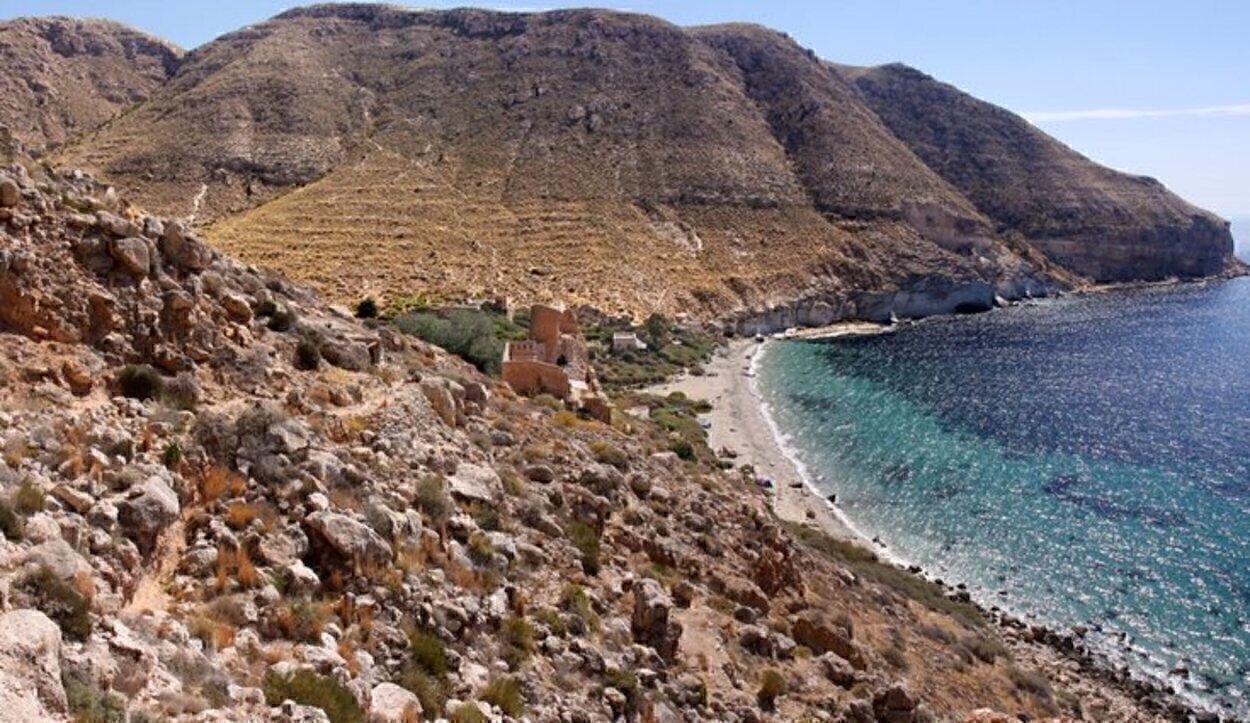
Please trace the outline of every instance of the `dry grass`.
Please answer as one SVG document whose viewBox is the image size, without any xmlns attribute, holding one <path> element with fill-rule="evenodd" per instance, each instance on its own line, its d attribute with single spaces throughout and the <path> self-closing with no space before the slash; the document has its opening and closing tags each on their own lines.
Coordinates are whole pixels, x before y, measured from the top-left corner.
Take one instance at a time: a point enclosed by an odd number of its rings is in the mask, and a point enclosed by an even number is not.
<svg viewBox="0 0 1250 723">
<path fill-rule="evenodd" d="M 225 522 L 231 529 L 238 530 L 242 530 L 250 525 L 257 517 L 259 511 L 257 506 L 246 502 L 242 500 L 233 500 L 227 507 L 225 518 Z"/>
</svg>

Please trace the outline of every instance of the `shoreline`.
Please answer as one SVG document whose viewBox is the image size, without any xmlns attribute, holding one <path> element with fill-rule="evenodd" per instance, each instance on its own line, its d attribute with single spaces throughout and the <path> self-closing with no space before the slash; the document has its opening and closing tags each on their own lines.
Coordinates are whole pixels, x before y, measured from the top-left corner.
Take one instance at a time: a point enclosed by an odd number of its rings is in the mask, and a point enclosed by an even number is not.
<svg viewBox="0 0 1250 723">
<path fill-rule="evenodd" d="M 718 348 L 701 376 L 684 374 L 666 383 L 649 387 L 644 391 L 660 395 L 680 392 L 693 399 L 704 399 L 712 405 L 711 411 L 700 415 L 700 420 L 711 424 L 706 428 L 709 446 L 719 454 L 724 450 L 731 452 L 735 465 L 752 465 L 757 475 L 774 481 L 770 497 L 773 510 L 783 521 L 816 526 L 824 532 L 840 539 L 858 543 L 881 554 L 870 538 L 857 529 L 839 508 L 818 490 L 802 465 L 785 446 L 782 436 L 772 419 L 766 403 L 756 388 L 755 371 L 759 356 L 771 342 L 736 339 Z M 843 329 L 828 327 L 822 336 L 873 332 L 863 329 Z"/>
<path fill-rule="evenodd" d="M 942 587 L 948 596 L 957 595 L 981 610 L 984 616 L 1018 646 L 1049 653 L 1029 655 L 1049 669 L 1063 659 L 1076 664 L 1079 678 L 1115 689 L 1154 714 L 1180 720 L 1201 718 L 1210 711 L 1196 706 L 1164 681 L 1138 677 L 1085 644 L 1084 634 L 1066 630 L 1026 621 L 1028 616 L 998 605 L 988 606 L 967 597 L 967 593 L 898 557 L 854 526 L 841 509 L 816 488 L 806 469 L 787 447 L 756 384 L 756 370 L 760 356 L 770 343 L 892 332 L 894 327 L 870 323 L 848 323 L 774 334 L 765 339 L 732 339 L 715 351 L 712 360 L 704 365 L 704 374 L 697 376 L 685 373 L 664 383 L 644 388 L 645 392 L 662 395 L 678 392 L 709 402 L 712 410 L 698 417 L 711 424 L 706 428 L 709 446 L 720 455 L 727 449 L 735 466 L 751 465 L 759 476 L 771 478 L 774 484 L 770 499 L 772 509 L 781 520 L 813 527 L 836 538 L 859 545 L 887 562 Z M 1047 655 L 1056 655 L 1049 664 L 1044 661 Z M 1061 674 L 1070 675 L 1077 671 L 1065 670 Z"/>
</svg>

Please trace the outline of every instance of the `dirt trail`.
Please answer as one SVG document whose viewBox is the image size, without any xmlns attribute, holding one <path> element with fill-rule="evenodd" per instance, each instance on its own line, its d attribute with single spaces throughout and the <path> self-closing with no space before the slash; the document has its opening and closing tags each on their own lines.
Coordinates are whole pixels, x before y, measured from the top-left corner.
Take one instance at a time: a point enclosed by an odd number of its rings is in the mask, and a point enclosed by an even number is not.
<svg viewBox="0 0 1250 723">
<path fill-rule="evenodd" d="M 192 510 L 184 509 L 180 518 L 167 529 L 159 539 L 154 557 L 154 563 L 141 578 L 130 600 L 120 613 L 124 616 L 132 615 L 136 616 L 147 612 L 168 611 L 170 599 L 165 587 L 172 579 L 186 547 L 185 526 Z"/>
</svg>

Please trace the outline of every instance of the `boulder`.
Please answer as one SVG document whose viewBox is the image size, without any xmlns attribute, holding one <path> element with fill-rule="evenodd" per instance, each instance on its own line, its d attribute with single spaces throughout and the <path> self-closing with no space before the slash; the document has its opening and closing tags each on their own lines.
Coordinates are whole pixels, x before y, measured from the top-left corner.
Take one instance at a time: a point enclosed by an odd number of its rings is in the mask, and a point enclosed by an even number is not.
<svg viewBox="0 0 1250 723">
<path fill-rule="evenodd" d="M 449 426 L 456 426 L 459 422 L 460 410 L 456 391 L 459 390 L 459 399 L 463 399 L 464 393 L 463 388 L 447 379 L 439 377 L 426 377 L 421 380 L 420 384 L 422 391 L 433 409 L 443 422 Z"/>
<path fill-rule="evenodd" d="M 134 541 L 144 555 L 149 554 L 155 545 L 159 534 L 179 517 L 181 509 L 177 494 L 159 477 L 154 476 L 132 490 L 130 496 L 118 504 L 118 521 L 124 533 Z"/>
<path fill-rule="evenodd" d="M 807 647 L 818 655 L 830 652 L 837 654 L 857 670 L 863 670 L 866 665 L 862 653 L 857 645 L 851 640 L 850 633 L 816 610 L 808 610 L 799 614 L 792 626 L 793 637 L 798 643 Z"/>
<path fill-rule="evenodd" d="M 834 653 L 829 652 L 817 657 L 817 663 L 827 679 L 834 684 L 847 689 L 851 688 L 856 680 L 856 674 L 854 669 L 846 660 Z"/>
<path fill-rule="evenodd" d="M 247 324 L 252 320 L 253 314 L 251 307 L 247 300 L 240 295 L 232 293 L 226 293 L 221 299 L 221 305 L 230 320 L 236 323 L 243 324 Z"/>
<path fill-rule="evenodd" d="M 164 228 L 159 240 L 159 250 L 169 264 L 182 271 L 195 272 L 204 270 L 212 263 L 213 253 L 203 244 L 187 233 L 181 222 L 171 221 Z"/>
<path fill-rule="evenodd" d="M 16 721 L 64 720 L 68 710 L 66 695 L 61 683 L 61 632 L 57 625 L 43 613 L 34 610 L 22 609 L 0 615 L 0 710 L 4 711 L 4 719 Z"/>
<path fill-rule="evenodd" d="M 21 197 L 21 190 L 18 184 L 14 180 L 4 177 L 0 179 L 0 207 L 7 208 L 11 208 L 16 206 L 20 203 Z"/>
<path fill-rule="evenodd" d="M 535 482 L 546 484 L 554 481 L 555 477 L 555 472 L 549 465 L 541 464 L 532 464 L 524 468 L 524 475 L 529 479 Z"/>
<path fill-rule="evenodd" d="M 498 474 L 492 468 L 469 463 L 460 463 L 457 468 L 455 474 L 448 478 L 448 488 L 451 494 L 464 500 L 496 504 L 502 495 L 502 483 Z"/>
<path fill-rule="evenodd" d="M 151 255 L 147 240 L 137 237 L 128 237 L 112 240 L 108 246 L 109 254 L 126 272 L 137 278 L 141 278 L 147 276 L 151 267 Z"/>
<path fill-rule="evenodd" d="M 337 367 L 351 371 L 364 371 L 370 368 L 372 360 L 368 345 L 337 336 L 329 336 L 320 344 L 320 353 L 327 363 Z"/>
<path fill-rule="evenodd" d="M 304 522 L 310 533 L 310 543 L 322 553 L 330 552 L 341 563 L 387 565 L 394 557 L 390 545 L 369 526 L 343 514 L 329 511 L 321 511 L 309 515 Z"/>
<path fill-rule="evenodd" d="M 878 721 L 882 723 L 913 723 L 916 718 L 916 702 L 909 692 L 901 685 L 895 684 L 876 693 L 873 698 L 873 710 Z"/>
<path fill-rule="evenodd" d="M 419 700 L 412 692 L 392 683 L 381 683 L 372 689 L 368 719 L 368 723 L 404 723 L 420 720 L 423 710 Z"/>
<path fill-rule="evenodd" d="M 675 655 L 682 631 L 682 626 L 672 615 L 673 603 L 671 598 L 660 583 L 651 579 L 643 579 L 633 583 L 634 607 L 631 619 L 631 629 L 635 641 L 654 648 L 666 660 L 671 661 Z"/>
<path fill-rule="evenodd" d="M 134 222 L 105 211 L 99 211 L 96 215 L 96 226 L 108 235 L 117 238 L 134 237 L 140 235 L 140 229 Z"/>
</svg>

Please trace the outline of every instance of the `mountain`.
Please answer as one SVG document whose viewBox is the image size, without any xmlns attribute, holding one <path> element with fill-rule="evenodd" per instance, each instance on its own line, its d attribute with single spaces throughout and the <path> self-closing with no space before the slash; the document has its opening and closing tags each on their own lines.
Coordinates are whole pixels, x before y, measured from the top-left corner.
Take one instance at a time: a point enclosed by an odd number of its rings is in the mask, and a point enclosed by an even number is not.
<svg viewBox="0 0 1250 723">
<path fill-rule="evenodd" d="M 1224 269 L 1232 249 L 1227 222 L 1180 199 L 1154 179 L 1120 173 L 1094 163 L 1050 137 L 1024 119 L 905 66 L 891 65 L 872 68 L 839 68 L 888 127 L 931 168 L 959 190 L 1002 230 L 1018 230 L 1035 246 L 1072 271 L 1100 282 L 1214 275 Z"/>
<path fill-rule="evenodd" d="M 978 152 L 967 142 L 947 149 L 948 162 L 924 149 L 899 119 L 925 113 L 903 96 L 889 109 L 864 87 L 872 73 L 830 66 L 782 34 L 748 24 L 685 29 L 645 16 L 595 10 L 513 14 L 474 10 L 414 11 L 376 5 L 329 5 L 295 9 L 191 51 L 150 99 L 57 152 L 53 162 L 92 170 L 148 209 L 195 219 L 213 245 L 257 264 L 281 270 L 339 300 L 508 296 L 521 301 L 553 299 L 636 315 L 657 311 L 737 322 L 742 331 L 861 318 L 877 319 L 989 308 L 997 299 L 1049 294 L 1094 280 L 1216 274 L 1229 259 L 1227 228 L 1152 184 L 1074 161 L 1051 164 L 1045 194 L 1024 200 L 1015 216 L 981 190 L 1008 175 L 1017 189 L 1047 160 L 1013 161 L 997 175 L 960 155 Z M 1054 140 L 992 128 L 1000 154 L 1030 158 L 1056 152 Z"/>
<path fill-rule="evenodd" d="M 122 25 L 110 21 L 63 18 L 26 18 L 0 23 L 0 126 L 7 128 L 12 137 L 29 149 L 37 150 L 63 143 L 68 139 L 100 126 L 121 112 L 145 100 L 174 74 L 182 51 L 173 46 Z"/>
</svg>

